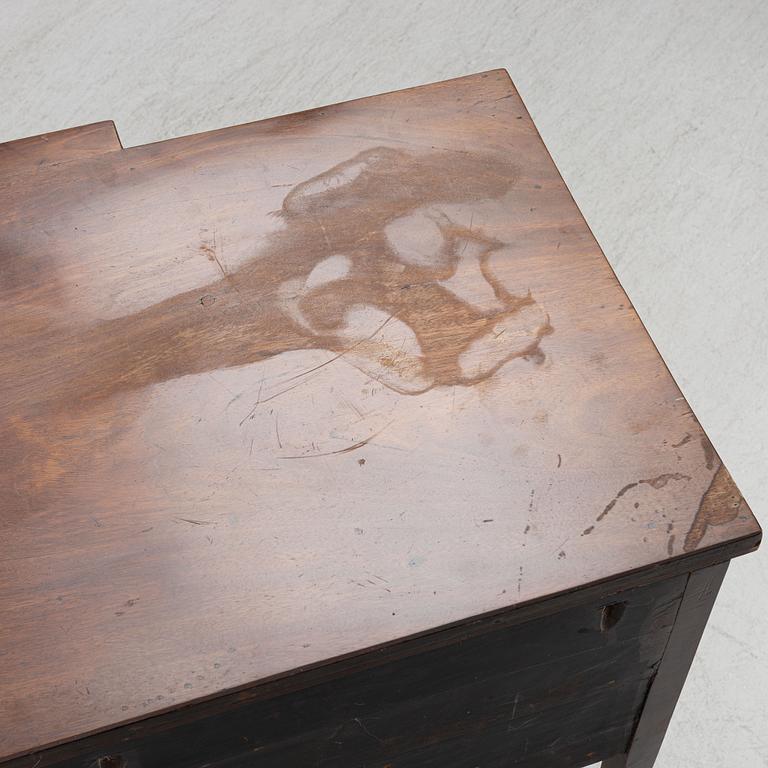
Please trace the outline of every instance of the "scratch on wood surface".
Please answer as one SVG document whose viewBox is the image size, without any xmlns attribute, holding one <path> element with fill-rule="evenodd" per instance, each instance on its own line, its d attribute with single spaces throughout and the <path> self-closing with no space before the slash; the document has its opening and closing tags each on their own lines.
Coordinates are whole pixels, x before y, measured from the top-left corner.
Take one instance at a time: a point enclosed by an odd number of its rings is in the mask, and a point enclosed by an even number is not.
<svg viewBox="0 0 768 768">
<path fill-rule="evenodd" d="M 291 386 L 283 389 L 272 395 L 263 399 L 255 404 L 253 410 L 240 422 L 240 426 L 247 419 L 253 415 L 257 406 L 265 404 L 300 386 L 304 385 L 313 379 L 313 378 L 319 374 L 315 374 L 299 381 Z"/>
<path fill-rule="evenodd" d="M 257 398 L 256 402 L 246 416 L 239 422 L 239 426 L 242 426 L 243 424 L 248 418 L 253 416 L 257 408 L 261 403 L 261 395 L 263 387 L 264 381 L 264 377 L 262 377 L 259 387 Z"/>
<path fill-rule="evenodd" d="M 301 455 L 286 456 L 278 457 L 281 459 L 299 459 L 312 458 L 349 453 L 363 447 L 376 437 L 386 430 L 394 422 L 390 422 L 375 433 L 364 439 L 344 448 L 332 451 L 305 454 Z"/>
<path fill-rule="evenodd" d="M 200 251 L 205 254 L 209 260 L 215 262 L 223 277 L 233 287 L 235 291 L 239 293 L 239 289 L 232 275 L 226 269 L 220 259 L 220 253 L 223 257 L 223 242 L 220 237 L 217 245 L 216 230 L 214 226 L 212 237 L 212 243 L 203 242 L 200 246 Z"/>
<path fill-rule="evenodd" d="M 671 445 L 672 448 L 678 448 L 688 443 L 692 439 L 690 433 L 686 433 L 686 435 L 678 442 Z"/>
<path fill-rule="evenodd" d="M 375 740 L 380 743 L 385 743 L 381 739 L 371 732 L 363 723 L 360 718 L 355 717 L 353 719 L 360 727 L 366 734 Z"/>
<path fill-rule="evenodd" d="M 331 358 L 303 372 L 290 377 L 285 381 L 290 381 L 304 377 L 329 365 L 353 351 L 362 344 L 373 339 L 394 317 L 392 313 L 388 318 L 379 325 L 374 332 L 367 337 L 359 340 L 349 347 Z"/>
</svg>

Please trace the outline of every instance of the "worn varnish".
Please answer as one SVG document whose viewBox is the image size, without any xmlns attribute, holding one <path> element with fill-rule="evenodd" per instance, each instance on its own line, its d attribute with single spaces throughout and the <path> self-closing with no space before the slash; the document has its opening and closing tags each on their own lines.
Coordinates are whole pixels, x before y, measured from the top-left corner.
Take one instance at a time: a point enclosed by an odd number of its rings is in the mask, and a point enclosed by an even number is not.
<svg viewBox="0 0 768 768">
<path fill-rule="evenodd" d="M 379 652 L 406 638 L 473 622 L 486 614 L 527 618 L 546 597 L 551 610 L 581 601 L 581 588 L 598 581 L 605 593 L 725 560 L 758 546 L 760 529 L 672 379 L 573 202 L 505 71 L 493 72 L 142 147 L 121 149 L 110 122 L 0 145 L 0 371 L 0 525 L 0 759 L 22 755 L 236 690 L 295 681 L 300 670 Z M 631 714 L 619 718 L 615 733 L 627 737 L 639 704 L 628 687 Z"/>
<path fill-rule="evenodd" d="M 412 655 L 405 649 L 397 659 L 380 653 L 375 660 L 340 677 L 318 677 L 279 696 L 274 688 L 226 696 L 198 707 L 192 719 L 183 710 L 153 718 L 37 755 L 41 768 L 74 768 L 93 764 L 114 750 L 140 768 L 186 768 L 192 765 L 257 765 L 263 768 L 319 765 L 338 768 L 387 765 L 450 768 L 463 765 L 506 766 L 517 763 L 571 766 L 620 752 L 632 732 L 635 713 L 658 666 L 680 605 L 686 579 L 684 575 L 671 580 L 621 592 L 613 598 L 624 608 L 619 622 L 607 629 L 601 620 L 603 605 L 597 601 L 514 626 L 495 625 L 480 633 Z M 28 765 L 23 759 L 7 768 Z"/>
</svg>

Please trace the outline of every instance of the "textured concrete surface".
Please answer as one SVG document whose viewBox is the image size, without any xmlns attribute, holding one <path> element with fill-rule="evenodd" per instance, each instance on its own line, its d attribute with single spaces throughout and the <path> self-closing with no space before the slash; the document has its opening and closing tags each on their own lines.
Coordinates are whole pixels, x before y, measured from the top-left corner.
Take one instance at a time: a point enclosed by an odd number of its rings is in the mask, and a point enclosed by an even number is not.
<svg viewBox="0 0 768 768">
<path fill-rule="evenodd" d="M 204 1 L 0 0 L 0 141 L 108 118 L 114 119 L 124 144 L 129 146 L 496 67 L 508 68 L 576 199 L 675 376 L 758 517 L 768 522 L 768 396 L 768 314 L 768 4 L 756 0 L 690 0 L 567 2 L 562 0 L 430 2 L 311 2 Z M 701 768 L 728 764 L 748 768 L 768 766 L 768 544 L 761 553 L 733 563 L 657 764 L 661 768 Z"/>
</svg>

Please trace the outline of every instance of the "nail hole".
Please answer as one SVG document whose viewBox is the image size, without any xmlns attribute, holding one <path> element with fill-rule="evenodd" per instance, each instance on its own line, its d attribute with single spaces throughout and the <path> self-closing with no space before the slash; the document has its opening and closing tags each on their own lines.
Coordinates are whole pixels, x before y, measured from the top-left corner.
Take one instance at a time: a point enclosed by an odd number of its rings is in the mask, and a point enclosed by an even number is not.
<svg viewBox="0 0 768 768">
<path fill-rule="evenodd" d="M 626 602 L 619 602 L 605 605 L 602 609 L 600 627 L 602 633 L 610 630 L 618 624 L 624 613 L 626 608 Z"/>
<path fill-rule="evenodd" d="M 127 768 L 127 765 L 123 757 L 119 755 L 114 755 L 112 756 L 105 756 L 100 758 L 98 762 L 98 768 Z"/>
</svg>

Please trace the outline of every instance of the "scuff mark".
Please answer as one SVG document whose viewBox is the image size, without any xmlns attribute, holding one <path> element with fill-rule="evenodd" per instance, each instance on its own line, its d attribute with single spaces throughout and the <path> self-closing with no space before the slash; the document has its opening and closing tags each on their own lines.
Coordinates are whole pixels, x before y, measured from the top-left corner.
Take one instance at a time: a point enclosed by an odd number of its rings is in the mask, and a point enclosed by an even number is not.
<svg viewBox="0 0 768 768">
<path fill-rule="evenodd" d="M 716 454 L 712 445 L 706 437 L 703 434 L 700 440 L 705 457 L 706 468 L 711 471 L 714 467 L 716 459 Z"/>
<path fill-rule="evenodd" d="M 245 390 L 244 390 L 230 399 L 226 405 L 225 404 L 224 411 L 226 411 L 230 406 L 231 405 L 238 400 L 245 394 Z"/>
<path fill-rule="evenodd" d="M 378 737 L 369 730 L 363 723 L 360 718 L 353 718 L 354 722 L 356 722 L 365 733 L 372 738 L 378 742 L 378 743 L 383 744 L 383 740 Z"/>
<path fill-rule="evenodd" d="M 685 437 L 684 437 L 677 443 L 671 445 L 672 448 L 678 448 L 688 443 L 692 438 L 690 433 L 686 433 Z"/>
<path fill-rule="evenodd" d="M 674 534 L 669 537 L 667 545 L 667 551 L 669 556 L 672 556 L 674 551 L 674 545 L 676 537 Z"/>
<path fill-rule="evenodd" d="M 343 723 L 337 727 L 332 734 L 328 737 L 328 741 L 335 744 L 339 745 L 343 745 L 343 741 L 337 740 L 336 737 L 344 727 L 344 723 Z M 306 647 L 305 645 L 301 647 Z"/>
</svg>

